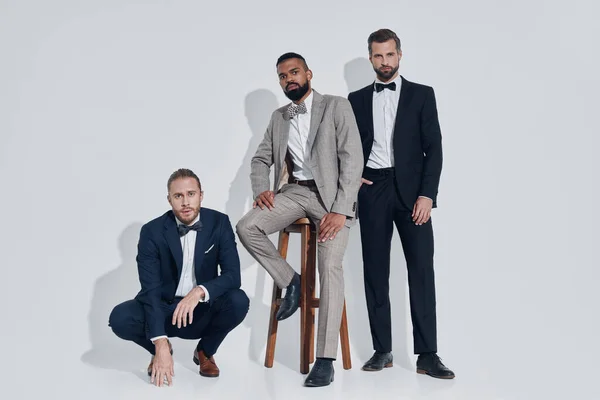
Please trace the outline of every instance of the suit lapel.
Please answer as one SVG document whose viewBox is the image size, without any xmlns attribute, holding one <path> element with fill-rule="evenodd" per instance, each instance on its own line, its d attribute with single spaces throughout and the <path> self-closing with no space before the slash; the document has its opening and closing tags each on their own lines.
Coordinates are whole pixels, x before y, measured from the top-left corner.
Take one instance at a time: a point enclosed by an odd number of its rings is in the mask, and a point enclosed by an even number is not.
<svg viewBox="0 0 600 400">
<path fill-rule="evenodd" d="M 374 138 L 374 132 L 373 109 L 373 86 L 369 86 L 367 89 L 365 94 L 363 98 L 364 100 L 364 107 L 367 123 L 368 131 L 370 138 Z"/>
<path fill-rule="evenodd" d="M 197 231 L 194 252 L 194 267 L 197 279 L 199 274 L 205 254 L 204 250 L 206 246 L 206 241 L 209 230 L 206 224 L 205 218 L 203 218 L 203 213 L 201 207 L 200 214 L 200 220 L 202 224 L 201 229 Z"/>
<path fill-rule="evenodd" d="M 317 132 L 324 112 L 325 106 L 325 102 L 322 95 L 321 95 L 313 89 L 313 102 L 311 110 L 311 118 L 309 134 L 308 139 L 308 149 L 312 150 L 316 137 Z"/>
<path fill-rule="evenodd" d="M 174 258 L 177 267 L 178 275 L 178 280 L 182 272 L 183 256 L 182 248 L 179 234 L 177 229 L 177 225 L 174 216 L 171 211 L 165 222 L 165 230 L 164 234 L 169 247 Z"/>
<path fill-rule="evenodd" d="M 406 81 L 402 76 L 402 83 L 398 108 L 396 112 L 396 118 L 394 128 L 394 141 L 400 136 L 402 117 L 408 109 L 413 93 L 411 89 L 410 82 Z"/>
<path fill-rule="evenodd" d="M 282 118 L 278 120 L 278 126 L 274 129 L 275 147 L 279 151 L 278 155 L 280 164 L 283 168 L 286 153 L 288 148 L 289 133 L 290 127 L 290 122 L 287 118 L 287 115 L 284 111 Z"/>
</svg>

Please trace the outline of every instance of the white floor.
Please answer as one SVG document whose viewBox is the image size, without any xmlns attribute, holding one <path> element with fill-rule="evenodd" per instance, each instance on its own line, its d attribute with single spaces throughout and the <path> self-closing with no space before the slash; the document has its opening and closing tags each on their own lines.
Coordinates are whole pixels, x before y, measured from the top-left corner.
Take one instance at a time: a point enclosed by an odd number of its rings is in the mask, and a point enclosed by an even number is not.
<svg viewBox="0 0 600 400">
<path fill-rule="evenodd" d="M 357 359 L 352 370 L 344 371 L 338 363 L 336 370 L 336 379 L 330 386 L 321 388 L 306 388 L 302 386 L 303 376 L 283 363 L 277 362 L 272 369 L 268 369 L 259 364 L 228 354 L 217 358 L 223 375 L 215 379 L 204 378 L 198 375 L 196 367 L 191 361 L 190 357 L 177 357 L 176 376 L 172 387 L 157 388 L 149 384 L 147 378 L 144 374 L 145 360 L 136 357 L 121 368 L 126 370 L 102 369 L 87 366 L 82 372 L 82 380 L 90 385 L 92 398 L 150 398 L 207 399 L 236 399 L 240 398 L 261 399 L 300 399 L 310 397 L 316 399 L 346 398 L 367 399 L 374 395 L 404 399 L 507 399 L 512 397 L 500 395 L 501 391 L 491 385 L 472 376 L 462 376 L 453 381 L 443 381 L 415 374 L 412 370 L 402 365 L 377 373 L 368 373 L 360 371 Z"/>
<path fill-rule="evenodd" d="M 174 345 L 176 366 L 173 387 L 157 388 L 150 384 L 144 370 L 149 358 L 132 346 L 126 347 L 119 343 L 112 343 L 113 348 L 87 354 L 78 381 L 82 389 L 94 398 L 165 398 L 192 399 L 203 398 L 300 399 L 309 396 L 316 399 L 347 398 L 367 399 L 375 394 L 404 399 L 508 399 L 517 397 L 503 392 L 492 379 L 485 379 L 474 369 L 467 369 L 464 362 L 447 363 L 451 367 L 460 368 L 457 379 L 450 381 L 439 380 L 416 374 L 407 357 L 398 357 L 394 367 L 377 373 L 368 373 L 360 370 L 360 365 L 365 360 L 354 354 L 352 370 L 343 370 L 341 360 L 337 362 L 335 380 L 328 388 L 306 388 L 302 386 L 304 375 L 300 374 L 298 367 L 299 357 L 289 340 L 282 340 L 276 354 L 276 363 L 270 370 L 262 365 L 262 352 L 258 360 L 250 359 L 249 354 L 232 350 L 232 342 L 240 343 L 242 334 L 238 334 L 228 339 L 229 348 L 225 345 L 216 358 L 222 374 L 219 378 L 213 379 L 201 377 L 191 359 L 192 343 L 174 339 Z M 281 329 L 283 334 L 290 329 Z"/>
<path fill-rule="evenodd" d="M 522 288 L 512 274 L 489 276 L 495 273 L 456 262 L 454 268 L 437 268 L 438 349 L 444 363 L 457 374 L 455 380 L 440 380 L 415 373 L 415 357 L 412 353 L 412 329 L 407 298 L 406 274 L 399 251 L 393 251 L 392 262 L 400 267 L 392 269 L 390 281 L 394 283 L 391 292 L 395 366 L 380 372 L 362 372 L 359 367 L 371 356 L 372 349 L 365 303 L 357 232 L 353 232 L 345 269 L 347 304 L 353 368 L 349 370 L 342 369 L 340 353 L 336 365 L 335 381 L 326 388 L 303 388 L 304 376 L 299 373 L 299 314 L 279 324 L 274 368 L 268 369 L 263 366 L 267 333 L 269 301 L 273 281 L 242 251 L 242 284 L 251 300 L 250 310 L 245 320 L 225 340 L 215 357 L 222 375 L 215 379 L 201 377 L 191 357 L 195 342 L 173 339 L 176 375 L 172 387 L 157 388 L 151 385 L 145 371 L 150 357 L 135 344 L 118 339 L 106 324 L 113 305 L 134 295 L 137 285 L 134 245 L 140 227 L 135 226 L 122 234 L 122 264 L 92 280 L 88 271 L 83 270 L 74 279 L 93 286 L 93 290 L 78 287 L 73 297 L 57 298 L 55 288 L 66 288 L 60 271 L 47 277 L 47 292 L 25 298 L 31 303 L 10 303 L 0 331 L 3 340 L 1 374 L 7 382 L 0 391 L 2 399 L 225 399 L 323 399 L 342 398 L 372 400 L 376 398 L 461 400 L 600 399 L 598 352 L 596 348 L 597 326 L 593 321 L 593 302 L 558 295 L 556 290 L 548 293 L 531 278 Z M 290 244 L 289 255 L 292 260 L 299 260 L 298 240 Z M 460 280 L 460 276 L 469 276 L 474 285 Z M 395 237 L 394 248 L 400 245 Z M 592 297 L 588 290 L 583 295 Z"/>
<path fill-rule="evenodd" d="M 288 327 L 282 327 L 274 368 L 268 369 L 262 365 L 264 351 L 237 351 L 240 347 L 248 349 L 249 342 L 244 327 L 230 336 L 216 358 L 221 371 L 221 377 L 215 379 L 201 377 L 191 359 L 192 343 L 175 339 L 174 344 L 176 366 L 173 386 L 160 388 L 151 385 L 145 373 L 148 357 L 134 345 L 107 339 L 105 346 L 85 353 L 76 375 L 57 388 L 57 394 L 85 395 L 86 399 L 228 399 L 303 399 L 309 397 L 315 399 L 349 398 L 354 399 L 373 399 L 379 397 L 402 399 L 458 399 L 462 400 L 555 399 L 575 398 L 580 393 L 583 399 L 597 399 L 598 389 L 592 390 L 594 381 L 574 380 L 569 382 L 568 371 L 555 372 L 555 365 L 543 363 L 531 369 L 539 359 L 534 354 L 531 360 L 521 355 L 506 355 L 500 359 L 498 351 L 482 352 L 478 360 L 474 359 L 473 353 L 462 358 L 459 351 L 448 351 L 447 365 L 455 370 L 457 378 L 453 380 L 440 380 L 416 374 L 413 365 L 414 358 L 397 351 L 395 367 L 376 373 L 361 372 L 360 366 L 368 356 L 368 346 L 363 346 L 361 351 L 354 351 L 352 370 L 342 370 L 341 361 L 337 361 L 335 380 L 330 386 L 321 388 L 306 388 L 302 386 L 304 376 L 298 372 L 299 355 L 293 343 L 297 338 Z"/>
<path fill-rule="evenodd" d="M 268 369 L 263 366 L 267 325 L 266 304 L 254 306 L 245 321 L 227 337 L 215 358 L 222 372 L 219 378 L 203 378 L 191 358 L 195 342 L 174 339 L 175 375 L 173 386 L 160 388 L 151 385 L 145 371 L 150 357 L 135 344 L 122 341 L 115 337 L 101 318 L 92 322 L 91 348 L 66 347 L 62 352 L 51 346 L 48 357 L 36 367 L 38 379 L 33 382 L 31 373 L 21 373 L 18 394 L 7 398 L 84 398 L 88 400 L 103 399 L 306 399 L 333 399 L 342 398 L 372 400 L 376 398 L 449 400 L 570 399 L 600 399 L 600 391 L 595 379 L 595 360 L 584 352 L 570 353 L 545 345 L 543 338 L 533 343 L 530 352 L 523 351 L 527 346 L 518 347 L 519 340 L 528 338 L 515 331 L 513 335 L 505 335 L 506 331 L 475 318 L 463 326 L 458 322 L 443 329 L 446 333 L 440 335 L 440 354 L 447 366 L 454 370 L 457 376 L 455 380 L 440 380 L 416 374 L 414 366 L 415 358 L 407 349 L 411 347 L 410 325 L 400 320 L 407 315 L 399 311 L 394 312 L 395 344 L 395 367 L 379 372 L 362 372 L 359 367 L 372 355 L 365 310 L 357 302 L 349 301 L 353 369 L 342 369 L 340 354 L 337 362 L 335 380 L 330 386 L 321 388 L 306 388 L 302 385 L 304 377 L 299 371 L 299 318 L 294 317 L 279 325 L 274 368 Z M 18 369 L 33 372 L 31 361 L 19 356 Z"/>
</svg>

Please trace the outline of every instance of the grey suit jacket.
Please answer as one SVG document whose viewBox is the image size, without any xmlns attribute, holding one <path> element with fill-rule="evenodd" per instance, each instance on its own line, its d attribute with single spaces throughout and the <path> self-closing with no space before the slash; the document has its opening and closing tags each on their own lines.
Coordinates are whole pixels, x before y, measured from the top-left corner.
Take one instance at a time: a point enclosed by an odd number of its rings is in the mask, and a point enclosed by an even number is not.
<svg viewBox="0 0 600 400">
<path fill-rule="evenodd" d="M 359 132 L 353 111 L 347 98 L 329 95 L 322 95 L 313 90 L 313 99 L 310 129 L 308 138 L 310 151 L 310 167 L 320 195 L 328 211 L 346 215 L 351 224 L 356 216 L 356 203 L 364 165 L 362 146 Z M 264 191 L 271 190 L 277 193 L 283 185 L 289 182 L 292 171 L 288 171 L 286 160 L 290 123 L 286 112 L 288 105 L 274 111 L 264 137 L 251 161 L 251 181 L 254 198 Z M 274 181 L 272 190 L 269 177 L 271 165 L 274 165 Z"/>
</svg>

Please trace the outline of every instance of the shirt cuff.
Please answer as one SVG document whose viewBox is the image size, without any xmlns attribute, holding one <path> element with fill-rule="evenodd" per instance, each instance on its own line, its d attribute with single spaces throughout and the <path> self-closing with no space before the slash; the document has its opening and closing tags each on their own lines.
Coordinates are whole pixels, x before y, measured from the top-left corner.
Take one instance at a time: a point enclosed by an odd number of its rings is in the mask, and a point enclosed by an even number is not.
<svg viewBox="0 0 600 400">
<path fill-rule="evenodd" d="M 208 290 L 202 285 L 199 285 L 199 287 L 203 289 L 204 293 L 204 299 L 200 299 L 200 302 L 208 302 L 210 298 Z"/>
<path fill-rule="evenodd" d="M 423 195 L 419 196 L 419 197 L 428 199 L 434 201 L 432 199 L 426 196 L 421 196 Z"/>
<path fill-rule="evenodd" d="M 165 335 L 160 336 L 154 337 L 150 339 L 153 343 L 157 340 L 163 338 L 169 338 Z"/>
</svg>

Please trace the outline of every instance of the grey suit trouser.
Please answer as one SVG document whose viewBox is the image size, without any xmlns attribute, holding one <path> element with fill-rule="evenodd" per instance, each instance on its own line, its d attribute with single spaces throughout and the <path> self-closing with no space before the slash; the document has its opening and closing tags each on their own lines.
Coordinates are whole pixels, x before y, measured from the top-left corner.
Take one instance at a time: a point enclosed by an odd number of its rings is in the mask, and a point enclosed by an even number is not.
<svg viewBox="0 0 600 400">
<path fill-rule="evenodd" d="M 317 190 L 295 184 L 285 184 L 275 197 L 273 210 L 257 207 L 248 212 L 239 222 L 236 227 L 240 241 L 247 250 L 269 273 L 279 288 L 284 289 L 289 285 L 294 275 L 294 269 L 283 259 L 268 235 L 282 230 L 298 219 L 308 217 L 318 226 L 320 221 L 327 212 Z M 320 286 L 316 357 L 337 358 L 337 353 L 340 327 L 344 301 L 344 283 L 342 263 L 349 236 L 349 227 L 345 225 L 331 241 L 318 242 L 317 261 Z"/>
</svg>

